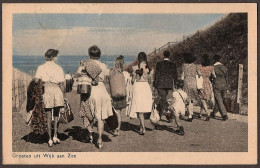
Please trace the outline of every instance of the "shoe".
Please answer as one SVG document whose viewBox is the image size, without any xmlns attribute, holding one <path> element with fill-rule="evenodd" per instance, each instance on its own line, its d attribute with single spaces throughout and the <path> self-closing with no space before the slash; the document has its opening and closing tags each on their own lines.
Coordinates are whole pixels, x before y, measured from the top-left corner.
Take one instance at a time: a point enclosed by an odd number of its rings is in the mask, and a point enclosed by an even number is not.
<svg viewBox="0 0 260 168">
<path fill-rule="evenodd" d="M 179 127 L 180 133 L 180 135 L 184 135 L 184 130 L 183 126 L 181 126 Z"/>
<path fill-rule="evenodd" d="M 212 112 L 211 114 L 210 112 L 210 117 L 213 118 L 215 118 L 215 114 Z"/>
<path fill-rule="evenodd" d="M 201 118 L 201 115 L 200 114 L 196 117 Z"/>
<path fill-rule="evenodd" d="M 60 139 L 56 138 L 58 137 L 53 137 L 53 143 L 55 144 L 59 144 L 60 143 Z"/>
<path fill-rule="evenodd" d="M 228 116 L 226 115 L 222 117 L 222 120 L 225 121 L 228 119 Z"/>
<path fill-rule="evenodd" d="M 115 131 L 114 129 L 113 135 L 114 137 L 119 135 L 119 130 L 117 128 Z"/>
<path fill-rule="evenodd" d="M 88 134 L 89 138 L 89 141 L 92 145 L 93 141 L 93 132 L 89 132 L 89 136 Z"/>
<path fill-rule="evenodd" d="M 208 115 L 206 118 L 206 121 L 209 121 L 210 119 L 210 117 Z"/>
<path fill-rule="evenodd" d="M 102 149 L 103 147 L 103 142 L 102 141 L 98 141 L 97 144 L 99 149 Z"/>
<path fill-rule="evenodd" d="M 51 147 L 53 146 L 53 141 L 50 139 L 48 142 L 48 146 Z"/>
<path fill-rule="evenodd" d="M 143 129 L 141 129 L 139 133 L 139 135 L 144 135 L 145 134 L 145 130 Z"/>
<path fill-rule="evenodd" d="M 188 120 L 186 121 L 192 122 L 193 118 L 192 116 L 192 118 L 188 118 Z"/>
</svg>

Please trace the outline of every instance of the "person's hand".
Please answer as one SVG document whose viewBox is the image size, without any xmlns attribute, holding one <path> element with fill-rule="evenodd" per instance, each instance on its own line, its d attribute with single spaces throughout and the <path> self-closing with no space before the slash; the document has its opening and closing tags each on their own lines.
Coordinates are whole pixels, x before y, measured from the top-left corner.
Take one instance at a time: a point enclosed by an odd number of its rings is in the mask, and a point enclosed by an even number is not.
<svg viewBox="0 0 260 168">
<path fill-rule="evenodd" d="M 228 90 L 225 92 L 228 94 L 232 93 Z"/>
</svg>

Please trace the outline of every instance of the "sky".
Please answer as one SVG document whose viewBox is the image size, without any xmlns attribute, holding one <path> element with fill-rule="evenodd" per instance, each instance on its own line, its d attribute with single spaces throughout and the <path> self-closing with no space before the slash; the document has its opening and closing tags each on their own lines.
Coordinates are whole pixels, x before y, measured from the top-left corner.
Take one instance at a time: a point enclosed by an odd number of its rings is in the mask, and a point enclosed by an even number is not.
<svg viewBox="0 0 260 168">
<path fill-rule="evenodd" d="M 61 56 L 62 55 L 87 55 L 88 48 L 93 45 L 97 45 L 101 50 L 103 55 L 137 55 L 141 50 L 148 54 L 154 50 L 154 48 L 158 48 L 169 42 L 181 41 L 183 36 L 192 35 L 198 30 L 202 30 L 208 27 L 225 16 L 227 14 L 13 14 L 13 25 L 12 29 L 13 35 L 13 55 L 37 56 L 42 55 L 50 48 L 58 49 Z"/>
</svg>

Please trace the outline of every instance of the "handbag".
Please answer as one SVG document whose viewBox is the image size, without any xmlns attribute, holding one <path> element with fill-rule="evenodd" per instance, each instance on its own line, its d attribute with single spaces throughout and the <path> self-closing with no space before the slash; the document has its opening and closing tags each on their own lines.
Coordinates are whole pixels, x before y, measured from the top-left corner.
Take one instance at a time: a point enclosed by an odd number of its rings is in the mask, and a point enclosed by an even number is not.
<svg viewBox="0 0 260 168">
<path fill-rule="evenodd" d="M 77 93 L 80 94 L 86 94 L 91 93 L 92 86 L 88 84 L 79 84 L 77 87 Z"/>
<path fill-rule="evenodd" d="M 34 110 L 30 110 L 29 112 L 26 112 L 25 117 L 25 123 L 30 126 L 32 122 L 32 114 Z"/>
<path fill-rule="evenodd" d="M 70 106 L 68 102 L 66 101 L 68 100 L 64 100 L 64 110 L 65 108 L 64 112 L 61 112 L 59 116 L 59 123 L 66 124 L 67 124 L 73 120 L 74 119 L 74 115 L 73 114 Z"/>
<path fill-rule="evenodd" d="M 153 105 L 152 110 L 150 117 L 150 121 L 153 123 L 157 123 L 160 119 L 159 113 L 157 109 L 156 103 L 154 101 Z"/>
<path fill-rule="evenodd" d="M 118 122 L 117 117 L 115 111 L 115 110 L 112 106 L 113 115 L 108 117 L 109 118 L 105 119 L 105 121 L 109 128 L 112 130 L 116 129 L 118 126 Z"/>
</svg>

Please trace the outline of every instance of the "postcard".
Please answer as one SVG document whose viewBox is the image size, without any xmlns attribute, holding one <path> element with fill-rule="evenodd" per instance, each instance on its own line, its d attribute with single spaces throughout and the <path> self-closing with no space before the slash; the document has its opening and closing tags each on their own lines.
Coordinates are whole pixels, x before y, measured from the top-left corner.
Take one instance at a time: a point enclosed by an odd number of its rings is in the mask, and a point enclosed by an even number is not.
<svg viewBox="0 0 260 168">
<path fill-rule="evenodd" d="M 257 4 L 252 3 L 54 3 L 2 3 L 2 20 L 3 100 L 3 145 L 3 164 L 28 165 L 67 165 L 99 165 L 103 164 L 132 165 L 219 165 L 239 164 L 248 165 L 257 164 Z"/>
</svg>

